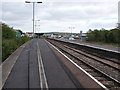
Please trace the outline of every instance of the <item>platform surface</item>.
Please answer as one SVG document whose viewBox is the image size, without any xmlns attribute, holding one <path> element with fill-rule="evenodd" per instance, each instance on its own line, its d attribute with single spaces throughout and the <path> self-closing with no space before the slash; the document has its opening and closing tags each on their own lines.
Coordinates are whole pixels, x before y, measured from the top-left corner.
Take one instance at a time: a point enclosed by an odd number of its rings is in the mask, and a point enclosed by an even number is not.
<svg viewBox="0 0 120 90">
<path fill-rule="evenodd" d="M 38 55 L 37 51 L 39 50 L 40 51 L 43 63 L 45 74 L 48 86 L 48 88 L 76 88 L 76 85 L 74 83 L 65 71 L 61 64 L 59 61 L 60 58 L 57 57 L 49 46 L 44 39 L 35 39 L 31 41 L 30 42 L 30 43 L 25 46 L 25 47 L 20 54 L 16 61 L 16 62 L 13 67 L 10 74 L 9 75 L 3 87 L 4 88 L 41 88 L 39 72 L 38 61 Z M 39 49 L 38 47 L 39 45 Z"/>
</svg>

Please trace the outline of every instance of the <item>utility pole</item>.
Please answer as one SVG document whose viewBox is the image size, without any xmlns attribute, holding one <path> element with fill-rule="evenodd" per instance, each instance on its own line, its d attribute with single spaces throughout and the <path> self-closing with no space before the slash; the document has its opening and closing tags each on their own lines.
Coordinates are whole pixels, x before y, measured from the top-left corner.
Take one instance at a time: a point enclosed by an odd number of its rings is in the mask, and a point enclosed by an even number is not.
<svg viewBox="0 0 120 90">
<path fill-rule="evenodd" d="M 72 30 L 76 27 L 69 27 L 69 28 L 71 31 L 71 38 L 72 36 Z"/>
<path fill-rule="evenodd" d="M 35 21 L 34 23 L 35 18 L 34 20 L 35 13 L 35 9 L 34 11 L 35 7 L 35 3 L 43 3 L 41 2 L 35 2 L 25 1 L 25 3 L 32 3 L 33 5 L 33 20 L 32 18 L 33 22 L 33 39 L 34 37 L 34 25 Z"/>
<path fill-rule="evenodd" d="M 80 39 L 82 42 L 82 31 L 80 31 Z"/>
</svg>

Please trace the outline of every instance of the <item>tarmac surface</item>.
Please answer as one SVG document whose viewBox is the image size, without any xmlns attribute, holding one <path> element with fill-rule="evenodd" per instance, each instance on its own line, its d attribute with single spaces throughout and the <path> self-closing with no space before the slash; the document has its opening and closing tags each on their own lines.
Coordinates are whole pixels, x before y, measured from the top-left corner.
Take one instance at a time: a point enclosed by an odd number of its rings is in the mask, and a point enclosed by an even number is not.
<svg viewBox="0 0 120 90">
<path fill-rule="evenodd" d="M 41 88 L 41 83 L 47 84 L 48 86 L 48 88 L 77 88 L 75 84 L 68 75 L 68 73 L 66 73 L 63 67 L 59 61 L 60 58 L 57 57 L 49 46 L 48 43 L 46 43 L 44 39 L 34 39 L 30 41 L 29 44 L 26 44 L 25 48 L 22 50 L 13 67 L 3 87 L 3 89 L 6 88 Z M 41 63 L 39 68 L 39 64 L 38 60 L 42 60 L 42 61 L 44 72 L 40 73 L 40 71 Z M 44 75 L 44 78 L 46 78 L 46 83 L 45 80 L 41 80 L 40 75 Z M 37 52 L 40 51 L 40 53 Z M 38 55 L 41 54 L 40 56 Z M 40 57 L 39 59 L 37 58 Z"/>
</svg>

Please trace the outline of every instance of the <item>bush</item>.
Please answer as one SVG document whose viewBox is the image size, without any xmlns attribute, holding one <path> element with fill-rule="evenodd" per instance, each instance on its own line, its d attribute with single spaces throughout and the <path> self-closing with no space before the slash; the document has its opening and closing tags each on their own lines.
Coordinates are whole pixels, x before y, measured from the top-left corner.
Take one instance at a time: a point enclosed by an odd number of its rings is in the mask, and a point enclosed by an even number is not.
<svg viewBox="0 0 120 90">
<path fill-rule="evenodd" d="M 16 37 L 16 34 L 14 29 L 3 23 L 2 24 L 2 38 L 5 39 L 11 39 Z"/>
<path fill-rule="evenodd" d="M 15 40 L 11 40 L 13 39 L 9 40 L 3 40 L 2 47 L 2 53 L 3 51 L 2 56 L 2 60 L 4 60 L 15 50 L 18 46 L 16 44 Z"/>
<path fill-rule="evenodd" d="M 87 31 L 87 41 L 98 42 L 107 43 L 111 43 L 120 45 L 120 30 L 117 28 L 109 30 L 92 30 L 94 31 L 90 30 L 89 31 L 88 33 Z"/>
<path fill-rule="evenodd" d="M 2 53 L 3 51 L 2 55 L 2 59 L 3 61 L 16 50 L 16 49 L 29 40 L 31 39 L 27 37 L 25 37 L 17 38 L 17 37 L 13 39 L 4 39 L 2 42 Z"/>
<path fill-rule="evenodd" d="M 31 39 L 27 37 L 26 36 L 18 38 L 17 36 L 16 38 L 16 34 L 14 29 L 9 27 L 8 25 L 4 24 L 2 24 L 2 61 L 4 61 L 7 57 L 8 59 L 8 56 L 12 54 L 16 49 L 29 40 Z"/>
</svg>

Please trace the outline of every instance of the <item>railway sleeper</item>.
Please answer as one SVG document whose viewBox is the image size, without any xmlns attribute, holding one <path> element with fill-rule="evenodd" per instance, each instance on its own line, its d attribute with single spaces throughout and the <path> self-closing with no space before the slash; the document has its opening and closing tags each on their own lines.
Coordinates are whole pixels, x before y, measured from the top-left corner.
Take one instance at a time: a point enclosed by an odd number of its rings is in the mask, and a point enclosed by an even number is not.
<svg viewBox="0 0 120 90">
<path fill-rule="evenodd" d="M 113 87 L 108 90 L 120 90 L 120 87 Z"/>
<path fill-rule="evenodd" d="M 89 69 L 85 69 L 85 71 L 90 72 L 95 72 L 93 71 L 95 70 L 91 69 L 87 68 Z"/>
<path fill-rule="evenodd" d="M 116 86 L 120 86 L 118 85 L 112 81 L 111 81 L 108 79 L 106 77 L 106 81 L 105 79 L 104 81 L 105 78 L 103 78 L 101 79 L 100 77 L 102 77 L 102 74 L 95 73 L 95 71 L 93 72 L 91 72 L 91 74 L 93 77 L 97 77 L 97 79 L 99 77 L 99 79 L 100 79 L 102 84 L 103 84 L 107 87 L 110 88 L 114 88 Z M 80 66 L 84 69 L 91 69 L 89 67 L 84 65 L 83 66 L 82 62 Z M 74 58 L 71 59 L 74 61 L 80 61 L 75 59 L 78 58 L 79 60 L 80 58 L 81 57 L 78 57 Z M 73 55 L 67 55 L 70 57 L 75 57 Z M 65 51 L 61 49 L 64 53 Z M 86 70 L 89 74 L 90 72 Z M 72 53 L 70 52 L 69 52 L 70 54 Z M 57 46 L 56 44 L 55 46 Z M 59 49 L 60 49 L 60 48 L 59 47 Z M 68 54 L 68 53 L 67 52 L 67 54 Z M 97 75 L 98 75 L 98 76 L 97 76 Z"/>
<path fill-rule="evenodd" d="M 82 64 L 79 66 L 85 70 L 86 69 L 90 69 L 90 68 Z"/>
<path fill-rule="evenodd" d="M 95 78 L 99 81 L 103 81 L 107 79 L 106 78 L 98 76 L 93 77 Z"/>
<path fill-rule="evenodd" d="M 91 72 L 90 74 L 95 77 L 96 75 L 98 77 L 99 75 L 99 77 L 103 75 L 96 73 L 98 72 Z"/>
<path fill-rule="evenodd" d="M 112 81 L 105 80 L 107 81 L 104 80 L 100 82 L 102 83 L 102 84 L 109 88 L 116 86 L 116 84 Z"/>
</svg>

